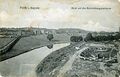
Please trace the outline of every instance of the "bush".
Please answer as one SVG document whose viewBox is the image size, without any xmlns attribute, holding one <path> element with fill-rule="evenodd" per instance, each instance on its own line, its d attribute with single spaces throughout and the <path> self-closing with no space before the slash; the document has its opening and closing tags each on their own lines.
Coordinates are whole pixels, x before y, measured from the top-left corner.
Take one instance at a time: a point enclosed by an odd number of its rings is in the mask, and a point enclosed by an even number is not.
<svg viewBox="0 0 120 77">
<path fill-rule="evenodd" d="M 47 37 L 48 40 L 50 41 L 54 38 L 53 35 L 54 34 L 48 34 Z"/>
<path fill-rule="evenodd" d="M 83 40 L 82 36 L 71 36 L 70 39 L 71 42 L 79 42 Z"/>
<path fill-rule="evenodd" d="M 120 33 L 117 33 L 117 35 L 115 37 L 116 40 L 119 40 L 120 38 Z"/>
<path fill-rule="evenodd" d="M 115 36 L 109 35 L 107 36 L 98 36 L 94 37 L 94 41 L 111 41 L 116 40 Z"/>
<path fill-rule="evenodd" d="M 52 49 L 53 48 L 53 44 L 49 45 L 47 45 L 47 48 Z"/>
<path fill-rule="evenodd" d="M 93 37 L 93 40 L 96 41 L 108 41 L 119 40 L 120 38 L 120 33 L 118 33 L 114 36 L 115 35 L 110 35 L 104 36 L 106 35 L 98 36 Z"/>
<path fill-rule="evenodd" d="M 87 41 L 92 41 L 93 39 L 92 33 L 88 33 L 85 38 L 84 40 Z"/>
</svg>

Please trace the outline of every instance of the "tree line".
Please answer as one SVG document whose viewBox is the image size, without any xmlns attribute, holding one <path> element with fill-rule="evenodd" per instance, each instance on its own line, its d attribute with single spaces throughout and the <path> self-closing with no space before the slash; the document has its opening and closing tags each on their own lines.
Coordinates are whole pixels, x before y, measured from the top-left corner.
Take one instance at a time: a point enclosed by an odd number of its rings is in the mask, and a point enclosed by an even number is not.
<svg viewBox="0 0 120 77">
<path fill-rule="evenodd" d="M 93 37 L 92 33 L 88 33 L 84 39 L 82 36 L 71 36 L 70 41 L 73 42 L 78 42 L 83 41 L 83 40 L 87 42 L 88 41 L 97 41 L 95 42 L 104 41 L 108 41 L 119 40 L 120 38 L 120 33 L 118 33 L 115 35 L 109 35 L 109 34 L 105 36 L 106 35 L 95 36 Z"/>
<path fill-rule="evenodd" d="M 96 42 L 103 41 L 108 41 L 119 40 L 120 38 L 120 33 L 118 33 L 115 35 L 108 35 L 110 34 L 106 35 L 101 35 L 97 36 L 99 35 L 93 36 L 92 33 L 88 33 L 84 39 L 82 36 L 71 36 L 70 39 L 71 42 L 75 42 L 86 41 L 86 42 L 89 41 L 98 41 Z M 54 37 L 53 34 L 48 34 L 47 37 L 47 38 L 50 42 Z"/>
</svg>

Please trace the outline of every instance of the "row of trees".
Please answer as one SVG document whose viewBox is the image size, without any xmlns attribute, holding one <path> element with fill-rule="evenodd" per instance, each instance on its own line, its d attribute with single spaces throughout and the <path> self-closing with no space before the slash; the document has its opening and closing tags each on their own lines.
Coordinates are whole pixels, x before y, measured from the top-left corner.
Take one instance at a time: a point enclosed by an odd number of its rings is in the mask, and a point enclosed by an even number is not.
<svg viewBox="0 0 120 77">
<path fill-rule="evenodd" d="M 70 41 L 73 42 L 79 42 L 84 40 L 85 41 L 89 41 L 93 40 L 93 37 L 91 33 L 88 33 L 84 39 L 82 36 L 71 36 Z"/>
<path fill-rule="evenodd" d="M 100 36 L 94 36 L 93 38 L 92 33 L 88 33 L 84 39 L 82 36 L 71 36 L 70 41 L 73 42 L 78 42 L 83 41 L 83 40 L 87 42 L 88 41 L 108 41 L 119 40 L 120 38 L 120 33 L 117 33 L 114 37 L 114 35 Z"/>
<path fill-rule="evenodd" d="M 83 40 L 83 37 L 81 36 L 71 36 L 70 41 L 73 42 L 79 42 Z"/>
<path fill-rule="evenodd" d="M 71 42 L 79 42 L 84 40 L 85 41 L 106 41 L 119 40 L 120 38 L 120 33 L 117 33 L 114 37 L 113 35 L 101 36 L 94 36 L 93 38 L 92 33 L 88 33 L 84 39 L 82 36 L 71 36 L 70 39 Z M 50 42 L 54 37 L 53 34 L 48 34 L 47 37 L 47 38 Z"/>
<path fill-rule="evenodd" d="M 115 35 L 102 36 L 96 36 L 91 39 L 94 41 L 108 41 L 119 40 L 120 38 L 120 33 L 119 33 Z"/>
</svg>

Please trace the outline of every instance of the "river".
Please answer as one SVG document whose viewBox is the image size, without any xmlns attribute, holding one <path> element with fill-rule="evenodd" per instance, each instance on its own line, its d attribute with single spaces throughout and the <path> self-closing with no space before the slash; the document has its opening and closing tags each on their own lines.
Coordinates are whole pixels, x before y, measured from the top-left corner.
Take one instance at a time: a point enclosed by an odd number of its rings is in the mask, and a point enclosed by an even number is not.
<svg viewBox="0 0 120 77">
<path fill-rule="evenodd" d="M 63 43 L 65 44 L 55 44 L 52 49 L 47 48 L 46 46 L 41 48 L 35 49 L 29 52 L 25 53 L 13 58 L 0 62 L 0 77 L 36 77 L 35 70 L 36 66 L 40 63 L 40 61 L 46 57 L 46 56 L 52 52 L 61 48 L 70 45 L 67 43 Z"/>
</svg>

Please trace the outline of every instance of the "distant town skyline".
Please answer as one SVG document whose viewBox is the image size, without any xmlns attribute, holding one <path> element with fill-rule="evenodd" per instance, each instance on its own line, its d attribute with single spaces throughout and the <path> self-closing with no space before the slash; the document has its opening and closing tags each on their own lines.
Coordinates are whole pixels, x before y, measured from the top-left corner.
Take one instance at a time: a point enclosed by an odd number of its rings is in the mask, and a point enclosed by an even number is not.
<svg viewBox="0 0 120 77">
<path fill-rule="evenodd" d="M 90 31 L 119 31 L 120 23 L 120 0 L 81 0 L 59 0 L 61 1 L 53 0 L 31 0 L 26 0 L 28 1 L 20 0 L 0 0 L 0 27 L 10 27 L 8 28 L 17 27 L 15 28 L 24 27 L 29 27 L 46 28 L 50 29 L 67 28 L 77 28 Z M 111 10 L 99 10 L 91 9 L 93 10 L 70 9 L 73 7 L 81 8 L 83 7 L 87 7 L 106 8 L 111 8 Z M 24 8 L 25 7 L 27 8 Z"/>
</svg>

